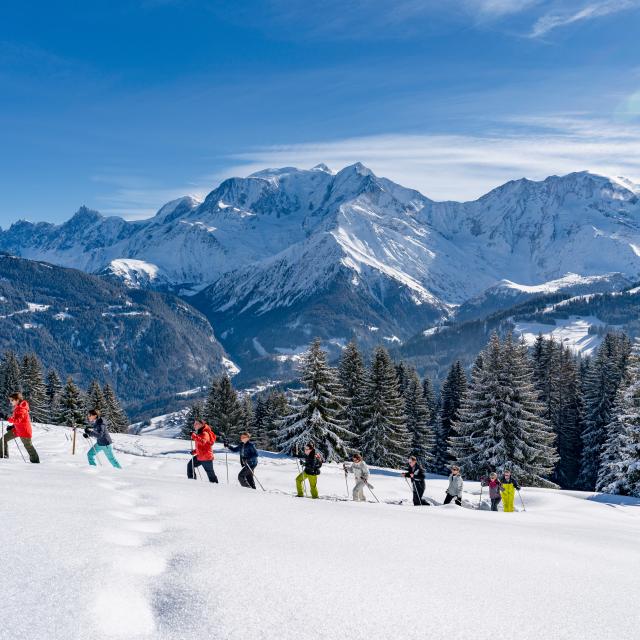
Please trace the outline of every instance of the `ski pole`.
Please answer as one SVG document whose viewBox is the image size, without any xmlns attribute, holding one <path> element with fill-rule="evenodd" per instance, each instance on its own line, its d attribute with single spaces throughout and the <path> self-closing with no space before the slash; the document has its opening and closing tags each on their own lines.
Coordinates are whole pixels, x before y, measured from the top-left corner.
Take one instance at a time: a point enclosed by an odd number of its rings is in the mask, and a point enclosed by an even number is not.
<svg viewBox="0 0 640 640">
<path fill-rule="evenodd" d="M 15 438 L 14 439 L 16 444 L 22 458 L 25 463 L 27 462 L 25 457 L 23 453 L 17 437 Z"/>
<path fill-rule="evenodd" d="M 367 482 L 365 483 L 370 492 L 373 496 L 377 503 L 379 503 L 380 502 L 376 495 L 373 491 L 371 487 L 372 486 Z"/>
<path fill-rule="evenodd" d="M 346 467 L 344 467 L 345 478 L 346 492 L 347 499 L 349 498 L 349 494 L 348 477 L 348 473 Z"/>
<path fill-rule="evenodd" d="M 226 474 L 227 486 L 229 483 L 229 475 L 228 456 L 228 450 L 225 450 L 225 458 Z"/>
<path fill-rule="evenodd" d="M 250 472 L 253 478 L 256 480 L 263 491 L 266 491 L 264 487 L 253 470 L 245 463 L 244 464 L 245 468 L 247 468 Z"/>
<path fill-rule="evenodd" d="M 482 503 L 482 499 L 483 485 L 481 480 L 481 488 L 479 502 L 478 508 L 480 508 Z"/>
<path fill-rule="evenodd" d="M 6 444 L 4 440 L 5 432 L 5 425 L 4 418 L 1 422 L 2 438 L 1 436 L 0 445 L 1 448 L 0 453 L 0 457 L 5 457 L 5 452 Z"/>
<path fill-rule="evenodd" d="M 298 448 L 296 444 L 295 454 L 296 456 L 296 463 L 299 473 L 299 475 L 303 476 L 302 478 L 303 490 L 305 498 L 308 497 L 307 494 L 306 483 L 302 470 L 299 458 L 298 457 Z"/>
<path fill-rule="evenodd" d="M 526 508 L 522 497 L 519 489 L 518 488 L 517 492 L 520 498 L 522 504 L 523 510 L 524 511 L 526 512 Z"/>
</svg>

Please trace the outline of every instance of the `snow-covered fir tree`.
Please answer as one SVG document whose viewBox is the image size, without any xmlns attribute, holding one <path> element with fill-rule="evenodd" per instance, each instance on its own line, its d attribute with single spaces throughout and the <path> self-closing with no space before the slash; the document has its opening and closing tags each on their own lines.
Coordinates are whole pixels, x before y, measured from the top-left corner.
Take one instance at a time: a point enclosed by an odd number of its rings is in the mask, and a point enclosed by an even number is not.
<svg viewBox="0 0 640 640">
<path fill-rule="evenodd" d="M 21 391 L 21 384 L 20 365 L 15 353 L 11 350 L 4 353 L 0 366 L 0 410 L 3 414 L 10 415 L 13 411 L 8 398 L 10 394 Z"/>
<path fill-rule="evenodd" d="M 429 424 L 433 427 L 437 418 L 438 408 L 436 396 L 433 386 L 432 380 L 426 375 L 422 382 L 422 392 L 429 414 Z"/>
<path fill-rule="evenodd" d="M 278 431 L 277 444 L 280 451 L 289 454 L 300 453 L 307 443 L 313 443 L 326 461 L 340 461 L 346 458 L 350 450 L 349 442 L 356 436 L 349 429 L 349 421 L 346 417 L 347 399 L 339 382 L 337 372 L 327 365 L 327 353 L 322 350 L 320 340 L 316 339 L 312 343 L 302 362 L 300 371 L 303 388 L 292 392 L 291 409 L 292 413 L 281 420 Z"/>
<path fill-rule="evenodd" d="M 180 432 L 180 438 L 190 440 L 192 431 L 193 431 L 195 421 L 203 418 L 203 407 L 201 403 L 195 402 L 189 409 L 185 416 L 184 422 Z"/>
<path fill-rule="evenodd" d="M 251 432 L 254 420 L 254 404 L 252 399 L 249 394 L 245 394 L 242 399 L 241 406 L 242 404 L 242 431 L 246 431 Z"/>
<path fill-rule="evenodd" d="M 613 422 L 613 407 L 618 389 L 623 378 L 630 351 L 630 345 L 627 336 L 609 333 L 605 337 L 595 357 L 590 364 L 586 374 L 584 385 L 584 426 L 582 434 L 582 453 L 579 481 L 579 486 L 586 490 L 595 489 L 603 446 L 607 438 L 607 426 Z"/>
<path fill-rule="evenodd" d="M 403 399 L 399 391 L 396 370 L 387 350 L 379 346 L 374 353 L 370 367 L 365 394 L 365 411 L 363 429 L 360 439 L 360 451 L 368 464 L 398 468 L 405 464 L 411 445 L 411 436 L 407 430 Z"/>
<path fill-rule="evenodd" d="M 104 409 L 103 414 L 109 426 L 110 431 L 117 433 L 128 433 L 129 427 L 129 420 L 126 414 L 122 408 L 118 399 L 111 385 L 107 383 L 103 387 L 104 405 Z"/>
<path fill-rule="evenodd" d="M 260 448 L 272 451 L 278 451 L 278 434 L 282 419 L 292 413 L 292 409 L 284 392 L 280 391 L 272 391 L 268 396 L 266 402 L 266 414 L 264 420 L 264 430 L 261 439 L 266 445 Z"/>
<path fill-rule="evenodd" d="M 451 462 L 448 442 L 451 431 L 452 424 L 458 420 L 461 403 L 467 386 L 467 380 L 461 361 L 456 361 L 451 367 L 441 389 L 440 402 L 440 415 L 436 431 L 435 468 L 437 473 L 447 473 Z"/>
<path fill-rule="evenodd" d="M 355 342 L 351 340 L 342 352 L 338 368 L 339 379 L 347 399 L 346 414 L 350 423 L 349 430 L 358 435 L 362 433 L 362 418 L 364 401 L 363 397 L 365 386 L 365 382 L 366 374 L 362 356 Z"/>
<path fill-rule="evenodd" d="M 46 379 L 46 386 L 47 408 L 49 416 L 49 420 L 55 424 L 58 424 L 59 412 L 59 403 L 63 388 L 59 375 L 55 370 L 51 369 L 48 373 Z"/>
<path fill-rule="evenodd" d="M 260 449 L 268 449 L 269 443 L 267 424 L 267 400 L 261 396 L 256 399 L 253 416 L 253 421 L 250 430 L 254 444 Z"/>
<path fill-rule="evenodd" d="M 61 394 L 58 406 L 58 414 L 57 423 L 62 425 L 71 426 L 82 426 L 85 422 L 85 416 L 84 405 L 82 395 L 80 390 L 76 385 L 71 377 L 68 378 Z"/>
<path fill-rule="evenodd" d="M 40 423 L 48 422 L 50 418 L 46 394 L 46 389 L 43 377 L 42 368 L 40 362 L 35 354 L 28 354 L 23 357 L 20 371 L 22 392 L 30 407 L 30 413 L 32 421 Z"/>
<path fill-rule="evenodd" d="M 204 417 L 215 433 L 231 441 L 237 439 L 240 433 L 245 430 L 244 411 L 241 403 L 228 375 L 225 374 L 212 383 L 209 395 L 204 410 Z"/>
<path fill-rule="evenodd" d="M 627 375 L 617 394 L 613 410 L 614 419 L 607 427 L 607 438 L 603 448 L 597 482 L 597 490 L 607 493 L 640 497 L 640 339 L 636 339 L 632 355 L 629 361 Z"/>
<path fill-rule="evenodd" d="M 406 385 L 403 393 L 406 419 L 406 426 L 411 438 L 411 452 L 425 468 L 432 469 L 434 465 L 435 435 L 431 421 L 432 415 L 424 395 L 422 384 L 415 369 L 406 369 Z"/>
<path fill-rule="evenodd" d="M 483 355 L 483 367 L 474 371 L 471 385 L 464 397 L 459 420 L 455 423 L 450 441 L 451 453 L 461 466 L 465 475 L 476 479 L 490 470 L 510 468 L 522 483 L 535 486 L 555 486 L 548 478 L 553 471 L 558 456 L 554 446 L 555 435 L 549 423 L 544 418 L 544 408 L 538 399 L 538 394 L 533 381 L 533 373 L 525 345 L 514 341 L 510 334 L 502 343 L 495 333 Z"/>
<path fill-rule="evenodd" d="M 93 380 L 90 384 L 85 395 L 85 407 L 87 411 L 95 409 L 102 413 L 104 412 L 105 406 L 105 401 L 104 394 L 100 386 L 96 380 Z"/>
</svg>

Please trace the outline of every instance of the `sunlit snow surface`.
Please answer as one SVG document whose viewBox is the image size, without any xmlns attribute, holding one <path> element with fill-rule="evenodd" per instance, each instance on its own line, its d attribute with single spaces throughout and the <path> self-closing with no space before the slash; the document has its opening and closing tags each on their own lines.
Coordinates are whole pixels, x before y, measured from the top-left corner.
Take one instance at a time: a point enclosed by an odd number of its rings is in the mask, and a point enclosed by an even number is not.
<svg viewBox="0 0 640 640">
<path fill-rule="evenodd" d="M 515 326 L 516 335 L 521 335 L 529 346 L 532 346 L 540 333 L 547 337 L 553 337 L 556 341 L 568 347 L 575 353 L 580 353 L 586 356 L 593 354 L 601 344 L 603 336 L 589 333 L 590 327 L 605 327 L 604 323 L 594 316 L 571 316 L 566 319 L 555 319 L 555 324 L 546 324 L 534 322 L 517 322 Z"/>
<path fill-rule="evenodd" d="M 79 454 L 72 458 L 66 428 L 36 427 L 34 441 L 43 459 L 40 466 L 24 464 L 12 443 L 10 460 L 0 461 L 2 573 L 2 595 L 5 606 L 0 633 L 1 639 L 94 640 L 113 638 L 166 640 L 225 639 L 323 640 L 327 639 L 398 640 L 409 637 L 461 640 L 615 639 L 636 637 L 640 616 L 636 598 L 640 588 L 640 501 L 525 488 L 526 512 L 507 514 L 450 506 L 413 507 L 407 504 L 408 488 L 394 472 L 375 469 L 371 479 L 380 500 L 406 500 L 403 505 L 304 500 L 291 497 L 296 469 L 295 462 L 275 456 L 261 457 L 258 475 L 269 492 L 242 490 L 235 480 L 239 467 L 236 456 L 229 455 L 230 486 L 226 482 L 224 453 L 217 451 L 215 464 L 221 485 L 185 479 L 189 443 L 159 438 L 115 435 L 115 446 L 124 470 L 86 466 L 84 438 L 78 441 Z M 345 474 L 334 465 L 324 465 L 319 481 L 321 496 L 345 497 Z M 432 478 L 427 482 L 427 496 L 441 503 L 446 479 Z M 465 504 L 478 505 L 478 484 L 466 482 Z"/>
</svg>

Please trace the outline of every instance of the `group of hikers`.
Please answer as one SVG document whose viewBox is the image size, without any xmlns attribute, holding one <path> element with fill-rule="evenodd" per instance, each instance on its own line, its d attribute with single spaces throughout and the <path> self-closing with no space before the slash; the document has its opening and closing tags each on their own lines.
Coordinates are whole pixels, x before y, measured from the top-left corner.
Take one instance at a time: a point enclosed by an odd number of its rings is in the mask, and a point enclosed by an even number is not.
<svg viewBox="0 0 640 640">
<path fill-rule="evenodd" d="M 40 463 L 39 456 L 32 442 L 32 429 L 28 403 L 20 392 L 15 392 L 8 397 L 14 412 L 9 416 L 0 415 L 0 420 L 7 420 L 11 425 L 0 440 L 0 458 L 8 458 L 8 442 L 19 439 L 27 452 L 31 463 Z M 193 446 L 187 468 L 187 478 L 197 479 L 197 468 L 202 467 L 211 483 L 219 483 L 213 464 L 214 456 L 213 447 L 218 437 L 205 421 L 198 419 L 194 422 L 191 438 Z M 106 422 L 97 409 L 91 409 L 87 414 L 88 425 L 83 432 L 83 437 L 90 440 L 92 444 L 87 453 L 88 464 L 96 467 L 96 456 L 102 452 L 114 468 L 121 468 L 113 450 L 112 441 Z M 304 446 L 304 455 L 296 456 L 299 473 L 295 480 L 297 497 L 305 497 L 308 482 L 311 498 L 319 498 L 317 482 L 324 459 L 311 442 Z M 495 471 L 481 479 L 481 487 L 488 487 L 492 512 L 497 510 L 502 500 L 504 512 L 514 512 L 515 493 L 521 487 L 509 469 L 505 469 L 500 479 Z M 224 437 L 223 444 L 229 450 L 239 454 L 241 469 L 238 475 L 238 481 L 242 487 L 256 489 L 256 479 L 255 470 L 258 464 L 258 451 L 253 443 L 249 432 L 242 432 L 237 445 L 232 445 Z M 355 482 L 351 497 L 357 502 L 367 501 L 364 492 L 366 487 L 372 492 L 373 487 L 369 482 L 370 473 L 368 466 L 360 453 L 354 453 L 351 462 L 343 464 L 344 475 L 353 474 Z M 423 496 L 426 486 L 425 470 L 414 455 L 408 457 L 408 465 L 402 475 L 410 486 L 414 506 L 431 505 Z M 444 500 L 445 506 L 453 501 L 457 506 L 462 506 L 463 479 L 459 465 L 452 465 Z"/>
</svg>

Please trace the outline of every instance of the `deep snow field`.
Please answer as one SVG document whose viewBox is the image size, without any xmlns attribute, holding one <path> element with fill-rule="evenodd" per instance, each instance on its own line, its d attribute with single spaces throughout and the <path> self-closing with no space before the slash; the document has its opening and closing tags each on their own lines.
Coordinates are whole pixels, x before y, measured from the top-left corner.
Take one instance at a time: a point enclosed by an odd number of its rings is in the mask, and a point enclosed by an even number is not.
<svg viewBox="0 0 640 640">
<path fill-rule="evenodd" d="M 147 639 L 318 640 L 330 639 L 369 640 L 444 639 L 448 640 L 627 639 L 640 637 L 640 501 L 576 492 L 524 489 L 526 512 L 506 514 L 449 505 L 416 508 L 409 504 L 410 492 L 403 479 L 388 470 L 373 470 L 372 483 L 381 501 L 406 499 L 404 504 L 381 504 L 293 498 L 296 461 L 275 456 L 262 457 L 256 473 L 269 492 L 245 490 L 237 486 L 238 459 L 229 453 L 230 486 L 226 484 L 224 453 L 217 450 L 215 464 L 221 485 L 185 479 L 189 442 L 148 436 L 114 436 L 116 452 L 124 468 L 118 472 L 107 465 L 91 469 L 86 462 L 86 440 L 78 438 L 78 453 L 72 457 L 67 428 L 36 426 L 33 438 L 43 464 L 25 464 L 12 443 L 10 460 L 0 460 L 0 577 L 2 605 L 1 640 Z M 346 491 L 342 469 L 325 464 L 318 482 L 321 495 L 344 498 Z M 447 480 L 434 476 L 427 484 L 427 496 L 441 503 Z M 479 484 L 466 482 L 465 504 L 478 506 Z"/>
</svg>

